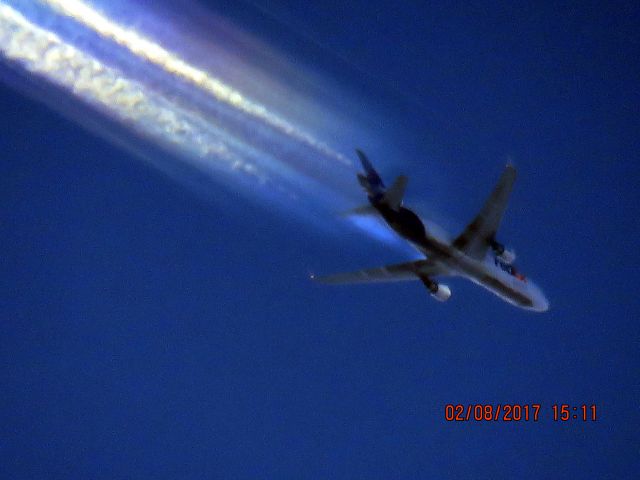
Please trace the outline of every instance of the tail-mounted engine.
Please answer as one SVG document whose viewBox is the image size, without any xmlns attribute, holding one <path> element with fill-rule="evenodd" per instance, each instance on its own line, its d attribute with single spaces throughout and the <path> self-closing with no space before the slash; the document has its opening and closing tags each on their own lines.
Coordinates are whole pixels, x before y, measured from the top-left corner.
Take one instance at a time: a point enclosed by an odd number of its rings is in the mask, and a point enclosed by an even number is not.
<svg viewBox="0 0 640 480">
<path fill-rule="evenodd" d="M 451 292 L 450 288 L 446 285 L 441 285 L 427 277 L 419 277 L 429 292 L 432 297 L 439 301 L 444 302 L 448 300 L 451 296 Z"/>
</svg>

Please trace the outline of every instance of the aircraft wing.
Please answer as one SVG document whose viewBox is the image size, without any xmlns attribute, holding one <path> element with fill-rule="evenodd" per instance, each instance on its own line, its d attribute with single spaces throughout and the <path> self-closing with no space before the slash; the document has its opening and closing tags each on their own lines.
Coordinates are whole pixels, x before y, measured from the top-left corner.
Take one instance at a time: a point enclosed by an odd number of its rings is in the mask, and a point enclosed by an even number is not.
<svg viewBox="0 0 640 480">
<path fill-rule="evenodd" d="M 482 209 L 474 219 L 454 241 L 453 246 L 470 256 L 477 259 L 481 259 L 485 257 L 487 251 L 490 247 L 490 242 L 494 239 L 507 204 L 516 176 L 516 169 L 511 165 L 507 165 L 494 189 L 486 201 Z"/>
<path fill-rule="evenodd" d="M 321 283 L 330 284 L 347 284 L 360 283 L 389 282 L 419 280 L 420 276 L 430 276 L 442 275 L 447 273 L 444 269 L 432 261 L 428 259 L 392 265 L 346 273 L 340 273 L 332 275 L 318 277 L 312 276 L 313 279 Z"/>
</svg>

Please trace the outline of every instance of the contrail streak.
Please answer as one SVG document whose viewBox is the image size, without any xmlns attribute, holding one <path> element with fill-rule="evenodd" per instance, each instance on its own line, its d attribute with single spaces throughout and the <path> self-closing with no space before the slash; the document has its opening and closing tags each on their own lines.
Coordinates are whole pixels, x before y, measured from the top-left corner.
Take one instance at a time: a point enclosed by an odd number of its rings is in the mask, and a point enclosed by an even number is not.
<svg viewBox="0 0 640 480">
<path fill-rule="evenodd" d="M 341 154 L 335 151 L 309 134 L 300 130 L 282 118 L 268 111 L 266 107 L 250 100 L 237 90 L 204 71 L 190 64 L 152 40 L 133 30 L 122 27 L 97 11 L 81 0 L 42 0 L 55 10 L 70 17 L 97 32 L 104 37 L 128 49 L 131 53 L 160 67 L 169 73 L 189 82 L 195 86 L 210 94 L 219 101 L 223 102 L 257 119 L 289 136 L 314 148 L 318 149 L 321 153 L 350 165 L 349 161 Z"/>
<path fill-rule="evenodd" d="M 14 70 L 28 73 L 31 80 L 42 81 L 71 95 L 101 114 L 127 127 L 135 136 L 123 142 L 135 145 L 140 137 L 173 153 L 170 159 L 151 159 L 152 163 L 167 171 L 169 162 L 196 171 L 251 198 L 286 203 L 290 209 L 315 219 L 351 206 L 356 192 L 351 161 L 337 149 L 308 129 L 312 123 L 327 131 L 359 131 L 342 116 L 287 86 L 286 78 L 278 79 L 272 72 L 260 71 L 261 78 L 268 80 L 253 95 L 246 81 L 241 88 L 232 85 L 233 78 L 250 78 L 257 68 L 246 64 L 245 59 L 234 61 L 233 46 L 217 45 L 214 51 L 207 50 L 203 56 L 221 55 L 215 74 L 210 67 L 199 66 L 138 29 L 123 24 L 87 0 L 0 0 L 0 59 Z M 390 238 L 374 224 L 360 222 L 355 225 L 375 237 Z M 288 117 L 282 113 L 291 111 L 291 105 L 299 105 L 304 111 L 306 127 L 300 123 L 301 114 Z M 62 105 L 52 105 L 67 114 Z M 266 88 L 274 88 L 272 96 Z M 132 1 L 128 6 L 138 9 Z"/>
<path fill-rule="evenodd" d="M 57 85 L 68 89 L 87 102 L 114 115 L 118 118 L 149 135 L 178 146 L 198 158 L 212 156 L 227 163 L 230 168 L 241 169 L 246 173 L 259 176 L 256 169 L 246 164 L 220 141 L 214 127 L 203 122 L 166 98 L 158 96 L 136 81 L 128 79 L 115 69 L 107 66 L 89 55 L 62 41 L 60 37 L 33 24 L 17 11 L 6 5 L 0 5 L 0 50 L 6 58 L 19 62 L 27 71 L 43 76 Z"/>
</svg>

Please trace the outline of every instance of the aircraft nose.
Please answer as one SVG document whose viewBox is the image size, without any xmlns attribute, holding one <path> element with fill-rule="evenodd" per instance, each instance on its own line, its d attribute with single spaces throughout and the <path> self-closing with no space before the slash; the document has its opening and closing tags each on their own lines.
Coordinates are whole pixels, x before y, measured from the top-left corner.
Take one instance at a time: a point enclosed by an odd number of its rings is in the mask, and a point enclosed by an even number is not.
<svg viewBox="0 0 640 480">
<path fill-rule="evenodd" d="M 536 287 L 534 292 L 533 299 L 533 310 L 540 312 L 543 312 L 548 310 L 550 306 L 549 302 L 545 295 L 540 289 Z"/>
<path fill-rule="evenodd" d="M 537 299 L 538 300 L 534 303 L 534 307 L 536 311 L 543 312 L 548 310 L 549 308 L 549 302 L 546 298 L 546 297 L 542 296 L 541 298 Z"/>
</svg>

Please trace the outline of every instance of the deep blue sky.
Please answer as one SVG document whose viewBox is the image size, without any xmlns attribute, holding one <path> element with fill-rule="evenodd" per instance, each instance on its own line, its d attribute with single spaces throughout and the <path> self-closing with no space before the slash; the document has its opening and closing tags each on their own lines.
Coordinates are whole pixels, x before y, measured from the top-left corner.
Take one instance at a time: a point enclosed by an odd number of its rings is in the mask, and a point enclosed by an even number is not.
<svg viewBox="0 0 640 480">
<path fill-rule="evenodd" d="M 389 140 L 424 137 L 424 148 L 411 157 L 381 161 L 385 174 L 409 173 L 409 198 L 450 217 L 459 228 L 476 212 L 508 157 L 515 162 L 520 174 L 500 236 L 520 254 L 519 264 L 549 295 L 552 310 L 542 316 L 517 310 L 475 286 L 460 280 L 448 282 L 455 294 L 447 304 L 434 303 L 420 283 L 332 288 L 309 283 L 308 271 L 332 272 L 398 261 L 398 256 L 352 233 L 331 238 L 304 223 L 240 199 L 220 204 L 208 202 L 38 103 L 2 86 L 0 92 L 1 195 L 3 292 L 0 308 L 0 476 L 4 478 L 589 478 L 636 478 L 640 469 L 640 334 L 638 289 L 639 69 L 638 9 L 630 2 L 609 7 L 597 3 L 420 7 L 385 1 L 320 3 L 255 0 L 270 16 L 244 4 L 208 2 L 210 6 L 299 60 L 327 72 L 389 114 Z M 445 403 L 542 403 L 539 423 L 445 423 Z M 553 403 L 597 404 L 597 422 L 553 422 L 550 409 Z M 446 196 L 433 195 L 434 171 Z"/>
</svg>

